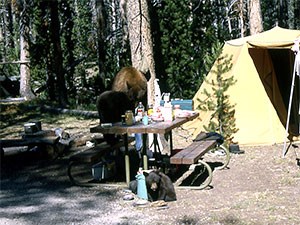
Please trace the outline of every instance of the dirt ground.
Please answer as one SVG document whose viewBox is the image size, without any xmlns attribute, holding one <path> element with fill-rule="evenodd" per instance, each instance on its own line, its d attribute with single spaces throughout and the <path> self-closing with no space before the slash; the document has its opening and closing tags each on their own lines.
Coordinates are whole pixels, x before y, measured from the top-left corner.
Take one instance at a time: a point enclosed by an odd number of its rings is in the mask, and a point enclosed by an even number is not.
<svg viewBox="0 0 300 225">
<path fill-rule="evenodd" d="M 300 218 L 300 168 L 297 164 L 296 158 L 300 158 L 300 151 L 297 146 L 289 148 L 286 157 L 282 157 L 282 145 L 247 147 L 241 147 L 245 154 L 231 154 L 231 160 L 228 168 L 223 170 L 214 170 L 211 186 L 203 190 L 176 189 L 177 201 L 167 203 L 167 207 L 156 207 L 149 204 L 142 207 L 136 207 L 137 198 L 128 202 L 122 199 L 127 193 L 125 186 L 109 186 L 79 187 L 71 184 L 67 175 L 67 168 L 70 151 L 56 159 L 39 158 L 33 153 L 29 154 L 21 151 L 14 155 L 6 152 L 1 167 L 0 220 L 0 224 L 14 225 L 49 224 L 196 224 L 299 224 Z M 89 128 L 97 124 L 98 119 L 85 119 L 81 117 L 72 117 L 65 115 L 53 115 L 42 113 L 37 107 L 24 113 L 16 107 L 1 107 L 1 124 L 0 139 L 18 137 L 23 130 L 24 123 L 34 120 L 41 120 L 43 129 L 62 128 L 71 135 L 90 137 Z M 187 132 L 179 128 L 174 131 L 173 136 L 175 141 L 174 145 L 179 148 L 186 146 L 190 140 Z"/>
</svg>

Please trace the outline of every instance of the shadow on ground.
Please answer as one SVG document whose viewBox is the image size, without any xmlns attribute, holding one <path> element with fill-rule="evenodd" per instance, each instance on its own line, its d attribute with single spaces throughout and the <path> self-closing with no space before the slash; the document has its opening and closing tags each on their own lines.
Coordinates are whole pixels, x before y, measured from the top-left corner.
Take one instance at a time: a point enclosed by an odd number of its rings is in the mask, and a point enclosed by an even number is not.
<svg viewBox="0 0 300 225">
<path fill-rule="evenodd" d="M 85 217 L 86 211 L 91 216 L 91 210 L 96 212 L 100 207 L 96 205 L 102 202 L 110 202 L 107 200 L 116 198 L 115 194 L 117 189 L 115 188 L 104 189 L 99 192 L 99 187 L 94 187 L 88 188 L 84 187 L 72 186 L 67 175 L 68 156 L 63 156 L 54 160 L 45 158 L 36 152 L 29 152 L 25 151 L 5 156 L 1 164 L 1 204 L 0 217 L 2 222 L 5 221 L 9 224 L 66 224 L 70 221 L 79 223 L 87 219 Z"/>
</svg>

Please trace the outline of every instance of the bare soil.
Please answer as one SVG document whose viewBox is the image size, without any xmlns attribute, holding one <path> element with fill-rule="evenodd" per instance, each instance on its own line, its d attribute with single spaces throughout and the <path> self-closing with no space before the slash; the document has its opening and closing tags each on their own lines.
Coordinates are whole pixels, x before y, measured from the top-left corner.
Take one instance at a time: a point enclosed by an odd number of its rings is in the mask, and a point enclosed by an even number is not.
<svg viewBox="0 0 300 225">
<path fill-rule="evenodd" d="M 23 152 L 19 150 L 18 154 L 10 154 L 6 151 L 1 167 L 0 220 L 0 224 L 16 225 L 21 224 L 110 224 L 299 224 L 300 218 L 300 168 L 296 160 L 300 155 L 297 145 L 290 147 L 285 157 L 282 156 L 283 145 L 239 147 L 246 152 L 242 154 L 231 154 L 231 160 L 228 168 L 223 170 L 214 170 L 211 186 L 203 190 L 176 189 L 177 201 L 167 203 L 167 207 L 158 207 L 148 204 L 143 207 L 136 207 L 137 198 L 128 202 L 122 199 L 127 194 L 125 186 L 104 186 L 82 187 L 72 185 L 67 175 L 68 157 L 73 153 L 71 149 L 57 159 L 42 158 L 34 153 Z M 1 125 L 0 138 L 18 138 L 23 130 L 24 123 L 35 120 L 41 120 L 43 129 L 62 128 L 72 136 L 84 137 L 83 142 L 90 139 L 89 127 L 99 124 L 97 119 L 88 119 L 81 117 L 43 113 L 37 108 L 30 110 L 10 105 L 1 108 Z M 191 139 L 187 132 L 179 128 L 173 132 L 174 145 L 179 148 L 187 146 Z"/>
</svg>

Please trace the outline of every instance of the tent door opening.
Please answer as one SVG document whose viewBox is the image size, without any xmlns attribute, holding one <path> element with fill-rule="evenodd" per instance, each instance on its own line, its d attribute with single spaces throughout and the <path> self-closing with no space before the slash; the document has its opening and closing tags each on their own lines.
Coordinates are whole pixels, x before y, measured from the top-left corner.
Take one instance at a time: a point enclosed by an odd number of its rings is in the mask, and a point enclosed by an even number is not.
<svg viewBox="0 0 300 225">
<path fill-rule="evenodd" d="M 249 52 L 254 63 L 261 80 L 268 95 L 278 115 L 283 126 L 285 127 L 287 122 L 287 114 L 291 89 L 293 72 L 295 57 L 293 53 L 290 49 L 270 49 L 250 48 Z M 296 77 L 294 84 L 293 100 L 291 110 L 289 125 L 289 134 L 296 136 L 300 135 L 299 134 L 299 79 L 300 78 Z"/>
</svg>

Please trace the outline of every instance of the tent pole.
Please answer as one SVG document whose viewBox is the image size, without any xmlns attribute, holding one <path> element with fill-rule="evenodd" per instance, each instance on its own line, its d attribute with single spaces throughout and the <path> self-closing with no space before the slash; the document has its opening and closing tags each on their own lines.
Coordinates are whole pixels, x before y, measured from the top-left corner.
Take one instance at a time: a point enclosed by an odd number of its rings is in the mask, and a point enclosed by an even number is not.
<svg viewBox="0 0 300 225">
<path fill-rule="evenodd" d="M 285 139 L 284 144 L 282 155 L 282 157 L 285 157 L 286 151 L 287 151 L 286 148 L 288 133 L 289 123 L 290 119 L 290 115 L 292 102 L 293 94 L 295 84 L 295 78 L 297 67 L 297 66 L 299 62 L 297 62 L 299 58 L 298 55 L 299 55 L 299 51 L 295 57 L 294 68 L 294 69 L 293 73 L 291 89 L 289 102 L 288 111 L 286 127 Z"/>
<path fill-rule="evenodd" d="M 285 138 L 283 150 L 282 155 L 282 157 L 285 157 L 286 152 L 286 148 L 288 133 L 289 124 L 290 116 L 291 107 L 292 103 L 293 93 L 294 87 L 295 75 L 295 71 L 294 69 L 293 75 L 291 89 L 289 102 L 288 111 L 286 126 Z M 295 69 L 295 66 L 294 67 Z"/>
</svg>

